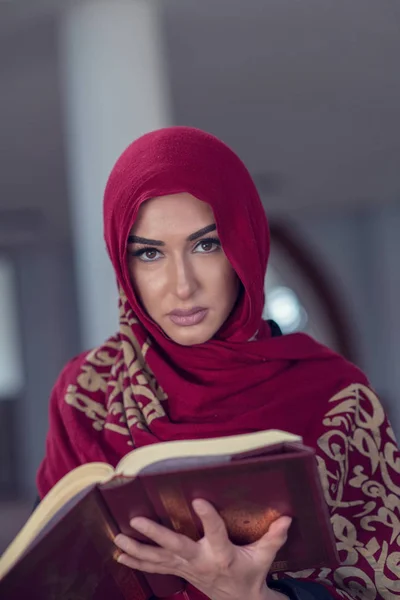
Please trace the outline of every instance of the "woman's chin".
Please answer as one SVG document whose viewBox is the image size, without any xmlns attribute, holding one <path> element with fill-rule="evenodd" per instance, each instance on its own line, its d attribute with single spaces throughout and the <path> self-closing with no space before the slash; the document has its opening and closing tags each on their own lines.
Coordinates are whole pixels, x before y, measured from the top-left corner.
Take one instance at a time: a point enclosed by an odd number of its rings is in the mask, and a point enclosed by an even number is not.
<svg viewBox="0 0 400 600">
<path fill-rule="evenodd" d="M 169 328 L 169 331 L 164 330 L 170 339 L 176 343 L 183 346 L 192 346 L 202 344 L 206 342 L 212 338 L 216 331 L 210 329 L 209 327 L 193 326 L 191 327 L 179 327 Z"/>
</svg>

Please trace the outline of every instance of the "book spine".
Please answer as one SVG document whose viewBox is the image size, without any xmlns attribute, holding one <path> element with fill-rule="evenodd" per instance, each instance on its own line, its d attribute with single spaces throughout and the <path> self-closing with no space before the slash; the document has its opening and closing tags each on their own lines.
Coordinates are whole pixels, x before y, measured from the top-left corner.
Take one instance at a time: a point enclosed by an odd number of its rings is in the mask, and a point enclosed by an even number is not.
<svg viewBox="0 0 400 600">
<path fill-rule="evenodd" d="M 115 546 L 113 567 L 120 592 L 121 592 L 126 600 L 149 600 L 153 595 L 144 573 L 125 567 L 116 561 L 121 551 Z M 113 540 L 120 532 L 119 528 L 115 519 L 108 507 L 98 485 L 94 489 L 96 496 L 97 505 L 103 517 L 103 524 L 108 530 L 109 537 Z M 124 575 L 121 574 L 123 570 Z"/>
<path fill-rule="evenodd" d="M 114 485 L 99 486 L 99 490 L 105 504 L 117 528 L 117 531 L 135 539 L 142 543 L 153 544 L 153 542 L 141 534 L 130 527 L 130 522 L 132 518 L 139 516 L 143 516 L 156 522 L 160 522 L 158 511 L 154 506 L 139 478 L 135 478 L 127 481 L 121 484 L 121 480 Z M 185 582 L 179 577 L 172 575 L 164 575 L 153 573 L 139 573 L 146 581 L 154 596 L 158 598 L 164 598 L 178 593 L 184 591 L 185 587 Z"/>
</svg>

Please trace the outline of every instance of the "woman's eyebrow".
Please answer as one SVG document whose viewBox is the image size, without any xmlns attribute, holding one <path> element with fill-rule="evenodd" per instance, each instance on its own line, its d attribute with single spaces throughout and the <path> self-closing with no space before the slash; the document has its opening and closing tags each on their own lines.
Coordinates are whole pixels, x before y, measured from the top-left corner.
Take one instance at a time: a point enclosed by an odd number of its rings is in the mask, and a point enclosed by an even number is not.
<svg viewBox="0 0 400 600">
<path fill-rule="evenodd" d="M 165 246 L 165 242 L 158 240 L 150 239 L 133 235 L 128 235 L 128 243 L 132 244 L 133 243 L 137 243 L 146 245 L 161 246 Z M 206 234 L 216 230 L 216 224 L 211 224 L 191 234 L 187 237 L 187 241 L 193 241 L 201 237 Z"/>
<path fill-rule="evenodd" d="M 199 238 L 208 233 L 216 230 L 216 224 L 211 224 L 191 234 L 187 237 L 187 241 L 193 241 Z"/>
<path fill-rule="evenodd" d="M 146 245 L 161 246 L 165 246 L 165 242 L 164 242 L 160 240 L 156 240 L 140 237 L 133 235 L 129 235 L 128 238 L 128 243 L 137 243 Z"/>
</svg>

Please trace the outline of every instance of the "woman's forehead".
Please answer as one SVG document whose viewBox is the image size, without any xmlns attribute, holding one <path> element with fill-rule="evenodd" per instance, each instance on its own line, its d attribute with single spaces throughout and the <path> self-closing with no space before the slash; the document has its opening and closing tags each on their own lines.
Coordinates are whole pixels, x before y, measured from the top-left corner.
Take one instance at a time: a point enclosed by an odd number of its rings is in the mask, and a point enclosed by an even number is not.
<svg viewBox="0 0 400 600">
<path fill-rule="evenodd" d="M 215 222 L 213 211 L 210 205 L 196 198 L 192 195 L 185 192 L 173 194 L 153 198 L 146 201 L 140 206 L 136 219 L 131 231 L 136 234 L 141 233 L 145 230 L 147 234 L 151 233 L 153 238 L 156 233 L 182 232 L 185 235 Z"/>
</svg>

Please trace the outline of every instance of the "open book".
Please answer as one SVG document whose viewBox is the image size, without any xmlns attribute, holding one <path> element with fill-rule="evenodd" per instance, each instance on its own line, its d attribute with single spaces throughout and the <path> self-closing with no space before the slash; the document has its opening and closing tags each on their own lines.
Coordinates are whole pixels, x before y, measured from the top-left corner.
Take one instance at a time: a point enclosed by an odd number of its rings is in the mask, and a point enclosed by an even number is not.
<svg viewBox="0 0 400 600">
<path fill-rule="evenodd" d="M 337 559 L 327 508 L 324 500 L 313 450 L 303 446 L 300 436 L 276 430 L 270 430 L 241 435 L 210 439 L 164 442 L 133 450 L 123 458 L 115 469 L 104 463 L 88 463 L 73 470 L 54 486 L 0 559 L 0 595 L 12 599 L 34 591 L 43 600 L 52 597 L 69 598 L 74 590 L 82 595 L 100 600 L 109 596 L 145 600 L 153 595 L 163 597 L 181 590 L 184 583 L 174 576 L 142 574 L 128 569 L 115 561 L 118 551 L 113 543 L 114 536 L 120 531 L 141 541 L 150 542 L 145 537 L 130 528 L 129 523 L 134 516 L 146 516 L 196 540 L 202 536 L 201 524 L 191 507 L 191 501 L 198 496 L 210 501 L 220 513 L 226 524 L 231 540 L 238 544 L 251 543 L 265 533 L 272 521 L 284 514 L 293 517 L 288 542 L 278 555 L 274 570 L 294 570 L 334 564 Z"/>
</svg>

